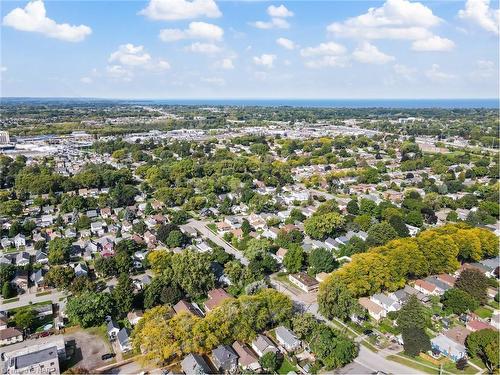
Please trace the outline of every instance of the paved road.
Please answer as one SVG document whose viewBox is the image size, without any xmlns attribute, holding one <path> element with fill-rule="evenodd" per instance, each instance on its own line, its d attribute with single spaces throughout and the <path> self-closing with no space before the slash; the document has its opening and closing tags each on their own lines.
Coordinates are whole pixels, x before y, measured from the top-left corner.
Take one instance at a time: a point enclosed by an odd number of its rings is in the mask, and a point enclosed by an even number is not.
<svg viewBox="0 0 500 375">
<path fill-rule="evenodd" d="M 206 225 L 206 222 L 192 219 L 189 221 L 189 225 L 196 229 L 198 231 L 204 236 L 223 248 L 227 253 L 234 255 L 236 259 L 237 259 L 244 265 L 248 265 L 249 261 L 240 251 L 235 248 L 230 244 L 220 237 L 212 232 Z"/>
<path fill-rule="evenodd" d="M 59 303 L 60 298 L 68 296 L 65 292 L 54 290 L 49 294 L 38 296 L 36 296 L 36 293 L 25 293 L 18 296 L 19 300 L 14 302 L 6 303 L 1 302 L 0 305 L 2 310 L 9 310 L 27 305 L 41 302 L 50 301 L 53 303 Z"/>
<path fill-rule="evenodd" d="M 359 352 L 358 356 L 355 360 L 355 362 L 364 367 L 369 369 L 373 372 L 380 371 L 389 374 L 420 374 L 420 372 L 408 367 L 386 359 L 383 353 L 376 353 L 371 351 L 362 345 L 359 345 Z M 320 320 L 331 323 L 336 326 L 343 325 L 340 321 L 331 322 L 321 315 L 318 310 L 318 306 L 317 302 L 309 303 L 302 300 L 300 296 L 291 291 L 288 287 L 277 281 L 270 278 L 271 285 L 279 291 L 289 296 L 293 300 L 295 304 L 299 305 L 303 308 L 304 312 L 308 312 L 313 314 Z M 356 333 L 356 341 L 359 342 L 363 340 L 363 336 Z"/>
</svg>

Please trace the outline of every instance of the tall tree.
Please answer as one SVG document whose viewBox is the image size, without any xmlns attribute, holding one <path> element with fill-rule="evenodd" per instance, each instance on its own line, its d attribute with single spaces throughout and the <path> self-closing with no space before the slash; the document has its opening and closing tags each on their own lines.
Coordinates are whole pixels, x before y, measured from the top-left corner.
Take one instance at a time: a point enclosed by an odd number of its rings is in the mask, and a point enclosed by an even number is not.
<svg viewBox="0 0 500 375">
<path fill-rule="evenodd" d="M 484 304 L 487 300 L 487 296 L 488 278 L 482 273 L 476 269 L 465 269 L 460 275 L 456 282 L 455 287 L 466 292 L 470 295 L 474 297 L 479 303 Z"/>
</svg>

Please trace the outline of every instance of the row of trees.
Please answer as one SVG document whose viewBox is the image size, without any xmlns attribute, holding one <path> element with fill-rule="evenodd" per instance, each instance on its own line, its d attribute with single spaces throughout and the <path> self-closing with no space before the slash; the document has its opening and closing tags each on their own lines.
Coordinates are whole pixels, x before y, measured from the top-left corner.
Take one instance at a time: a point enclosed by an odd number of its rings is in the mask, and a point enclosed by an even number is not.
<svg viewBox="0 0 500 375">
<path fill-rule="evenodd" d="M 470 228 L 459 225 L 448 225 L 442 227 L 422 232 L 415 238 L 407 238 L 391 241 L 383 246 L 371 248 L 368 252 L 354 255 L 351 262 L 333 273 L 321 284 L 318 299 L 321 311 L 327 316 L 331 317 L 335 307 L 339 302 L 337 293 L 333 293 L 340 285 L 345 288 L 352 297 L 370 295 L 385 290 L 394 291 L 404 286 L 408 280 L 433 274 L 454 272 L 460 266 L 459 259 L 470 259 L 477 260 L 487 257 L 494 257 L 498 251 L 498 238 L 490 231 L 478 228 Z"/>
</svg>

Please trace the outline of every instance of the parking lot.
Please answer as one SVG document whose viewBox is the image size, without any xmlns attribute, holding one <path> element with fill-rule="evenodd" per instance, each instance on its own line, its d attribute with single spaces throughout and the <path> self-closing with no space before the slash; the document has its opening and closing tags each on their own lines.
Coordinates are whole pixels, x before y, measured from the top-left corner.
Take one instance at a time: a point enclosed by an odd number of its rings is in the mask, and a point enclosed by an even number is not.
<svg viewBox="0 0 500 375">
<path fill-rule="evenodd" d="M 104 341 L 104 339 L 98 335 L 95 335 L 83 330 L 79 330 L 77 331 L 65 334 L 65 340 L 70 343 L 74 342 L 75 350 L 74 354 L 70 362 L 71 366 L 91 370 L 111 363 L 112 360 L 103 361 L 101 358 L 102 355 L 110 352 L 111 351 L 109 343 Z"/>
</svg>

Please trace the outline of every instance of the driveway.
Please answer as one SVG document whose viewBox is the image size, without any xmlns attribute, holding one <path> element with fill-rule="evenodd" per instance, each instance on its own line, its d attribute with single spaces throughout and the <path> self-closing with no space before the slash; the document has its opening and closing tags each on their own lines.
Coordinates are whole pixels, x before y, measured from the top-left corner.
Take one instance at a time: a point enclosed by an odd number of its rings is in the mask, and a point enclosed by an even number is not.
<svg viewBox="0 0 500 375">
<path fill-rule="evenodd" d="M 71 361 L 73 367 L 84 368 L 90 371 L 96 368 L 101 367 L 112 362 L 109 360 L 105 361 L 101 360 L 101 356 L 106 353 L 110 353 L 111 351 L 109 343 L 104 341 L 104 339 L 100 336 L 91 334 L 83 330 L 80 330 L 75 332 L 65 335 L 65 340 L 70 342 L 74 341 L 76 348 L 74 356 Z"/>
</svg>

